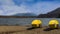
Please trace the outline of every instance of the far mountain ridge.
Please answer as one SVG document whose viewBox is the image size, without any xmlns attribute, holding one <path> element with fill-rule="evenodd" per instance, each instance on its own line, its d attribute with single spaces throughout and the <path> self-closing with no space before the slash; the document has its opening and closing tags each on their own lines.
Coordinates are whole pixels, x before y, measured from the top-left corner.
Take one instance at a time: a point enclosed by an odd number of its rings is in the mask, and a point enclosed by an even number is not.
<svg viewBox="0 0 60 34">
<path fill-rule="evenodd" d="M 13 16 L 38 16 L 36 14 L 32 13 L 19 13 L 12 15 Z"/>
<path fill-rule="evenodd" d="M 41 14 L 37 17 L 40 18 L 60 18 L 60 8 L 58 8 L 54 10 L 50 12 L 49 12 L 46 14 Z"/>
</svg>

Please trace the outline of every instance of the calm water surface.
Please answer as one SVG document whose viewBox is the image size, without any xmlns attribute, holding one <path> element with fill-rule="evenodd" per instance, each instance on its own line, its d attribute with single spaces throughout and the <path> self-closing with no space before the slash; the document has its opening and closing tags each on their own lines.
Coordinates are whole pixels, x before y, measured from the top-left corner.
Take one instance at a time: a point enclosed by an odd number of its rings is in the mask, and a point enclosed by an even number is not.
<svg viewBox="0 0 60 34">
<path fill-rule="evenodd" d="M 32 21 L 32 20 L 37 19 L 38 19 L 42 20 L 43 24 L 43 26 L 49 25 L 48 24 L 48 22 L 53 19 L 57 19 L 59 22 L 60 25 L 60 18 L 0 18 L 0 25 L 30 25 Z"/>
</svg>

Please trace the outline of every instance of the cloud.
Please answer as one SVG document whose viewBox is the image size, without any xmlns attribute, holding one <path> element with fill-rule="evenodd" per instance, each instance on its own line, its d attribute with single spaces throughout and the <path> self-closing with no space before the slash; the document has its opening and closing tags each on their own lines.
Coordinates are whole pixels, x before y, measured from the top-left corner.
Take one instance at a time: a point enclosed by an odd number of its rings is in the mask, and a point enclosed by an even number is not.
<svg viewBox="0 0 60 34">
<path fill-rule="evenodd" d="M 0 0 L 1 5 L 0 8 L 1 6 L 0 11 L 1 14 L 0 15 L 2 14 L 3 15 L 10 15 L 18 13 L 24 13 L 31 12 L 26 6 L 22 4 L 19 6 L 15 5 L 15 3 L 11 0 Z"/>
<path fill-rule="evenodd" d="M 0 4 L 3 5 L 14 5 L 13 1 L 11 0 L 0 0 Z"/>
<path fill-rule="evenodd" d="M 55 2 L 58 0 L 55 0 L 51 2 L 52 1 L 48 2 L 47 1 L 47 0 L 46 1 L 40 0 L 0 0 L 0 15 L 12 15 L 18 13 L 29 13 L 42 14 L 49 12 L 59 7 L 60 7 L 60 2 Z M 43 2 L 42 3 L 42 1 L 43 1 Z"/>
<path fill-rule="evenodd" d="M 44 14 L 54 10 L 60 7 L 60 3 L 54 2 L 39 2 L 35 4 L 31 7 L 29 8 L 33 11 L 37 11 L 35 12 L 33 13 L 40 14 Z"/>
<path fill-rule="evenodd" d="M 3 13 L 2 9 L 1 11 L 0 9 L 0 15 L 4 14 Z"/>
</svg>

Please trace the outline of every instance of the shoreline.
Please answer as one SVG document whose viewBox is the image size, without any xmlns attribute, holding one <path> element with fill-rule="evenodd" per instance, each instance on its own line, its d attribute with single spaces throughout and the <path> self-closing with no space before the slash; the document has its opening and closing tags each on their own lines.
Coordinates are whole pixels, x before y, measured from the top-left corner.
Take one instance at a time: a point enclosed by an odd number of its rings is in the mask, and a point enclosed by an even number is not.
<svg viewBox="0 0 60 34">
<path fill-rule="evenodd" d="M 44 26 L 44 27 L 31 30 L 27 30 L 27 28 L 31 27 L 29 26 L 0 26 L 0 34 L 5 34 L 3 33 L 8 34 L 6 33 L 10 34 L 60 34 L 60 29 L 57 29 L 49 31 L 42 31 L 48 26 Z M 53 33 L 53 32 L 54 32 L 55 33 Z"/>
</svg>

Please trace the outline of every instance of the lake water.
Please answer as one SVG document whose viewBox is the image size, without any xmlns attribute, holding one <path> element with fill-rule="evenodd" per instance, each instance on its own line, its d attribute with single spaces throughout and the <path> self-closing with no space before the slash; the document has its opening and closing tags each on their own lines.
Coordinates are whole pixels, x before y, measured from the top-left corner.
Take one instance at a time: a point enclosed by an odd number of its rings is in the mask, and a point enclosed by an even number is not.
<svg viewBox="0 0 60 34">
<path fill-rule="evenodd" d="M 32 20 L 36 19 L 40 19 L 43 23 L 43 26 L 47 26 L 50 20 L 55 19 L 57 19 L 59 22 L 60 25 L 60 18 L 0 18 L 0 25 L 7 25 L 5 24 L 12 25 L 31 25 Z"/>
</svg>

